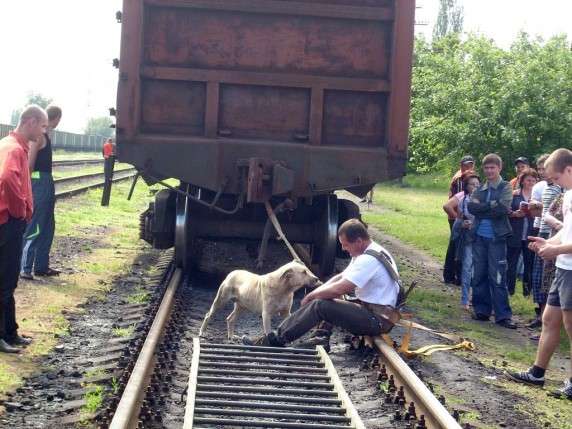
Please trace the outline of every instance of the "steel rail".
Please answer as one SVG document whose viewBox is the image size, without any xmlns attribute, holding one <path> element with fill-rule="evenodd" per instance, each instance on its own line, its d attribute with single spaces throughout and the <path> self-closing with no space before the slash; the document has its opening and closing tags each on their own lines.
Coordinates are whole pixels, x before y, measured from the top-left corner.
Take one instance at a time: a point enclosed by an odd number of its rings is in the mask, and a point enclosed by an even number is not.
<svg viewBox="0 0 572 429">
<path fill-rule="evenodd" d="M 156 361 L 156 350 L 164 333 L 165 327 L 169 319 L 175 299 L 175 295 L 182 278 L 182 273 L 181 269 L 177 269 L 173 274 L 166 289 L 161 303 L 134 367 L 109 427 L 111 429 L 120 429 L 137 428 L 139 413 L 145 393 L 145 388 L 148 384 Z"/>
<path fill-rule="evenodd" d="M 105 181 L 99 182 L 89 184 L 85 186 L 63 191 L 56 191 L 55 196 L 56 200 L 59 199 L 67 198 L 86 192 L 86 191 L 104 186 Z M 134 174 L 129 174 L 124 176 L 118 177 L 114 177 L 112 181 L 114 183 L 126 180 L 134 177 L 136 173 L 132 173 Z"/>
<path fill-rule="evenodd" d="M 61 178 L 57 179 L 54 179 L 54 183 L 56 186 L 72 182 L 84 180 L 101 179 L 105 178 L 104 172 L 99 173 L 95 173 L 83 175 L 71 176 Z M 114 174 L 122 174 L 127 172 L 132 173 L 136 172 L 136 170 L 133 166 L 128 168 L 118 170 L 114 170 Z"/>
<path fill-rule="evenodd" d="M 60 167 L 66 167 L 78 165 L 95 164 L 103 164 L 104 161 L 100 159 L 80 159 L 76 160 L 56 160 L 52 162 L 52 166 L 55 168 Z"/>
<path fill-rule="evenodd" d="M 421 380 L 417 376 L 405 362 L 397 352 L 381 338 L 376 338 L 366 338 L 366 342 L 376 346 L 386 367 L 387 373 L 393 375 L 396 384 L 403 386 L 407 400 L 407 402 L 413 402 L 417 410 L 417 415 L 424 415 L 426 424 L 428 429 L 463 429 Z"/>
</svg>

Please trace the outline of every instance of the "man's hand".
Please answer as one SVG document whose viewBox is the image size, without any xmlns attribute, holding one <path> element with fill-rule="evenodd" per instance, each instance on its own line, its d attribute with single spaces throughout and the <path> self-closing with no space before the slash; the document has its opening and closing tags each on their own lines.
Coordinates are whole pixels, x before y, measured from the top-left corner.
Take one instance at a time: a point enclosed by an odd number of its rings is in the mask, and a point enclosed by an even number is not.
<svg viewBox="0 0 572 429">
<path fill-rule="evenodd" d="M 554 259 L 561 253 L 559 250 L 559 246 L 548 243 L 547 243 L 538 250 L 538 254 L 542 259 L 546 260 L 550 260 Z"/>
<path fill-rule="evenodd" d="M 524 218 L 525 216 L 524 212 L 521 211 L 521 210 L 518 210 L 510 212 L 509 216 L 513 218 Z"/>
<path fill-rule="evenodd" d="M 544 246 L 546 245 L 546 239 L 539 237 L 529 236 L 528 239 L 530 242 L 528 246 L 530 250 L 536 253 Z"/>
<path fill-rule="evenodd" d="M 313 292 L 311 292 L 305 296 L 304 297 L 301 302 L 301 306 L 303 306 L 307 304 L 313 300 L 315 299 L 312 295 Z"/>
</svg>

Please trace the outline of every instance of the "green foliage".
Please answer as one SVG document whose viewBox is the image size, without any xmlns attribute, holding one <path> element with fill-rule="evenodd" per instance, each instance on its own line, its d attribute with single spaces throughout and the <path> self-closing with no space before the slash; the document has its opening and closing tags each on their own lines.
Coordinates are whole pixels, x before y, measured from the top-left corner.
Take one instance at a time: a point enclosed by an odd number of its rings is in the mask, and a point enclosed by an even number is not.
<svg viewBox="0 0 572 429">
<path fill-rule="evenodd" d="M 418 172 L 449 171 L 457 166 L 458 159 L 467 153 L 480 158 L 489 152 L 496 152 L 509 163 L 518 156 L 527 156 L 532 159 L 559 147 L 568 147 L 572 142 L 572 53 L 569 48 L 570 42 L 564 37 L 555 37 L 545 42 L 522 33 L 509 50 L 500 49 L 490 40 L 480 36 L 470 35 L 463 39 L 459 34 L 448 34 L 431 44 L 419 37 L 416 42 L 413 70 L 409 170 Z"/>
<path fill-rule="evenodd" d="M 101 136 L 105 138 L 113 137 L 113 129 L 109 127 L 114 123 L 109 117 L 103 116 L 101 117 L 95 117 L 89 119 L 85 128 L 85 134 L 90 135 L 94 135 Z"/>
</svg>

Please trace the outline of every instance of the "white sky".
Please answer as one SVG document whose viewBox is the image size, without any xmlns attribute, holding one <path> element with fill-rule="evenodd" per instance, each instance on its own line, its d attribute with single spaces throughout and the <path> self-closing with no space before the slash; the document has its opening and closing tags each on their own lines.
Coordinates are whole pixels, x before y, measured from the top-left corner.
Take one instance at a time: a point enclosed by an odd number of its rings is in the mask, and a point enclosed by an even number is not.
<svg viewBox="0 0 572 429">
<path fill-rule="evenodd" d="M 0 76 L 0 123 L 8 123 L 12 110 L 24 104 L 28 92 L 34 91 L 50 97 L 65 110 L 59 129 L 74 132 L 82 132 L 88 118 L 107 115 L 109 107 L 114 106 L 118 72 L 110 65 L 113 58 L 119 57 L 120 24 L 115 22 L 115 12 L 122 7 L 122 0 L 0 0 L 0 34 L 2 61 Z M 465 30 L 479 32 L 496 40 L 499 45 L 507 48 L 520 30 L 547 38 L 555 34 L 567 33 L 572 40 L 572 0 L 463 0 L 465 12 Z M 417 20 L 429 22 L 429 26 L 417 26 L 417 32 L 430 36 L 438 9 L 438 0 L 417 0 L 419 9 Z"/>
</svg>

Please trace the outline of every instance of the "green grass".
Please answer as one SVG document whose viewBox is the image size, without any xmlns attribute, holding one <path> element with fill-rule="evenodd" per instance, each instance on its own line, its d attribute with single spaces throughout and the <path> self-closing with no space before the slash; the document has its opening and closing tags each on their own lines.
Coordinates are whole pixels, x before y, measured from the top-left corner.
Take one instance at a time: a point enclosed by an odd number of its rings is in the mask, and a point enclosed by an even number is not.
<svg viewBox="0 0 572 429">
<path fill-rule="evenodd" d="M 85 396 L 86 403 L 81 410 L 81 414 L 86 415 L 86 414 L 90 415 L 98 411 L 101 407 L 105 398 L 105 391 L 103 386 L 97 385 L 90 385 Z"/>
<path fill-rule="evenodd" d="M 427 252 L 438 259 L 444 259 L 449 238 L 449 228 L 446 214 L 442 211 L 442 206 L 447 200 L 447 191 L 435 187 L 419 188 L 410 186 L 404 187 L 398 184 L 385 184 L 375 187 L 374 203 L 384 209 L 380 212 L 367 212 L 363 213 L 364 220 L 369 224 L 400 239 L 405 242 Z M 417 183 L 419 179 L 414 179 L 411 183 Z"/>
<path fill-rule="evenodd" d="M 134 324 L 133 325 L 126 328 L 113 328 L 112 331 L 114 337 L 122 337 L 120 338 L 127 337 L 133 335 L 135 328 Z"/>
<path fill-rule="evenodd" d="M 150 298 L 150 294 L 147 292 L 143 290 L 138 290 L 127 298 L 128 303 L 133 304 L 142 304 L 148 302 Z"/>
</svg>

